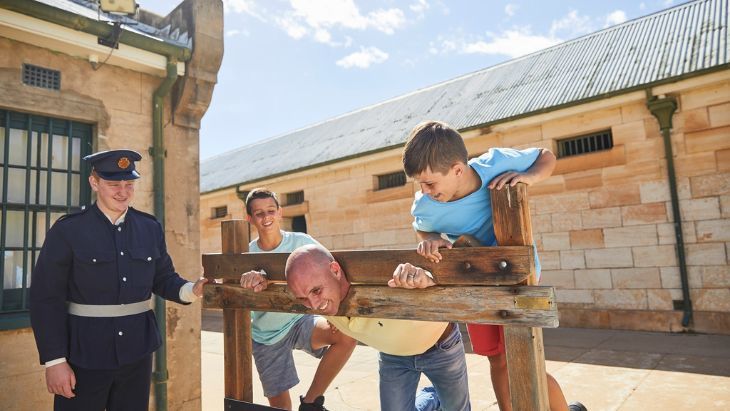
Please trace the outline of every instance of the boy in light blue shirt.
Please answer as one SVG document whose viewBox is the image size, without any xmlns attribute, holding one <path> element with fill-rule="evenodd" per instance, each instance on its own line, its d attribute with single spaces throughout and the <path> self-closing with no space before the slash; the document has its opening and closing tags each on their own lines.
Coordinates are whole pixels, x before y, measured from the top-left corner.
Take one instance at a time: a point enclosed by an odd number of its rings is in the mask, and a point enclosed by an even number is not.
<svg viewBox="0 0 730 411">
<path fill-rule="evenodd" d="M 556 164 L 556 158 L 550 150 L 539 148 L 520 150 L 508 148 L 493 148 L 477 158 L 468 161 L 468 153 L 460 133 L 443 122 L 429 121 L 417 125 L 411 132 L 407 140 L 402 157 L 405 173 L 416 180 L 421 189 L 415 196 L 411 211 L 414 218 L 413 226 L 420 241 L 417 248 L 419 254 L 434 262 L 439 262 L 442 258 L 438 248 L 452 248 L 452 242 L 462 235 L 473 235 L 484 245 L 495 246 L 496 241 L 492 219 L 490 189 L 501 189 L 508 184 L 513 186 L 518 183 L 533 184 L 549 177 Z M 474 352 L 488 357 L 493 386 L 501 411 L 511 411 L 511 404 L 503 333 L 502 326 L 482 324 L 467 324 Z M 551 410 L 586 411 L 580 403 L 572 403 L 569 408 L 558 382 L 547 373 L 549 399 Z M 536 257 L 536 270 L 539 278 L 540 267 Z"/>
<path fill-rule="evenodd" d="M 299 383 L 292 353 L 292 349 L 300 349 L 321 360 L 309 389 L 305 395 L 300 397 L 299 411 L 325 411 L 323 393 L 350 357 L 356 344 L 355 340 L 333 329 L 323 317 L 303 314 L 251 311 L 252 323 L 253 355 L 265 395 L 271 406 L 288 410 L 293 409 L 289 390 Z M 303 245 L 319 243 L 310 236 L 304 233 L 282 231 L 280 227 L 282 212 L 276 194 L 266 189 L 256 188 L 249 193 L 246 200 L 247 220 L 257 229 L 258 237 L 249 244 L 249 252 L 290 252 Z M 241 286 L 259 292 L 265 289 L 268 283 L 264 271 L 250 271 L 243 274 L 240 281 Z"/>
</svg>

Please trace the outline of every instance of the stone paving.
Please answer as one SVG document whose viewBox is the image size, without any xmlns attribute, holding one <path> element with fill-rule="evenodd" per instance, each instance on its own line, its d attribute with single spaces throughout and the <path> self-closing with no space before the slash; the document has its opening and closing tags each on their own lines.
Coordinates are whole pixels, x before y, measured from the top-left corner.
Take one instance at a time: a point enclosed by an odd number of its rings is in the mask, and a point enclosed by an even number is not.
<svg viewBox="0 0 730 411">
<path fill-rule="evenodd" d="M 619 411 L 730 410 L 730 336 L 689 334 L 675 334 L 589 329 L 560 329 L 544 329 L 547 370 L 560 382 L 568 400 L 580 400 L 591 411 Z M 327 407 L 332 411 L 379 410 L 378 391 L 377 351 L 365 346 L 358 346 L 350 360 L 325 394 Z M 203 410 L 223 410 L 223 337 L 220 332 L 202 331 L 202 388 Z M 489 376 L 489 366 L 485 357 L 467 353 L 470 381 L 470 391 L 473 410 L 498 411 Z M 294 352 L 300 378 L 302 382 L 291 391 L 294 399 L 305 392 L 317 365 L 316 360 L 301 352 Z M 254 369 L 254 402 L 267 405 L 256 375 Z M 427 379 L 422 378 L 421 386 L 429 385 Z"/>
</svg>

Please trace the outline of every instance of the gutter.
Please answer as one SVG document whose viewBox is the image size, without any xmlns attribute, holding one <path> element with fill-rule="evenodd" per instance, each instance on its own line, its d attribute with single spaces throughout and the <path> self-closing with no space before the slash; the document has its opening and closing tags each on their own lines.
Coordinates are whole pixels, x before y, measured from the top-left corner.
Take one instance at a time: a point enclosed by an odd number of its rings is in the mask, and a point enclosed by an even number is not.
<svg viewBox="0 0 730 411">
<path fill-rule="evenodd" d="M 667 161 L 667 169 L 671 200 L 673 215 L 673 221 L 676 240 L 676 251 L 678 259 L 683 299 L 682 302 L 682 308 L 684 313 L 682 321 L 682 326 L 686 328 L 691 322 L 693 315 L 692 304 L 689 289 L 689 284 L 685 253 L 685 246 L 683 236 L 680 208 L 674 163 L 674 158 L 671 140 L 672 117 L 677 108 L 677 102 L 675 98 L 670 96 L 652 96 L 650 89 L 647 89 L 647 106 L 652 115 L 654 115 L 658 121 L 664 142 L 665 154 Z"/>
<path fill-rule="evenodd" d="M 165 215 L 164 160 L 165 156 L 163 127 L 164 111 L 164 100 L 169 93 L 178 76 L 177 71 L 177 61 L 190 61 L 193 53 L 189 48 L 133 32 L 122 30 L 119 36 L 119 43 L 167 57 L 166 76 L 153 94 L 153 113 L 152 117 L 153 133 L 153 145 L 150 150 L 153 161 L 154 214 L 164 229 Z M 82 16 L 38 2 L 26 0 L 0 0 L 0 7 L 12 11 L 102 38 L 111 38 L 114 25 Z M 162 345 L 155 354 L 155 365 L 152 377 L 155 388 L 155 410 L 160 411 L 167 411 L 167 382 L 169 374 L 167 370 L 166 339 L 166 304 L 164 299 L 155 295 L 155 313 L 161 335 Z"/>
<path fill-rule="evenodd" d="M 9 10 L 75 30 L 83 32 L 102 38 L 110 38 L 114 27 L 107 22 L 101 21 L 86 17 L 42 3 L 28 0 L 0 0 L 0 7 Z M 119 37 L 119 42 L 129 46 L 172 58 L 182 61 L 189 61 L 192 55 L 191 49 L 145 35 L 125 30 L 122 30 Z"/>
</svg>

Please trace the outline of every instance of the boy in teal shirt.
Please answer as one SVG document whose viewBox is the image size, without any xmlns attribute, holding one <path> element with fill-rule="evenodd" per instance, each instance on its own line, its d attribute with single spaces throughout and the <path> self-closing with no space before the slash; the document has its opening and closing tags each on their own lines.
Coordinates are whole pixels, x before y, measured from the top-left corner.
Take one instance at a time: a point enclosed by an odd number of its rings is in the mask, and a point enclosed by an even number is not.
<svg viewBox="0 0 730 411">
<path fill-rule="evenodd" d="M 407 140 L 402 157 L 405 173 L 420 185 L 421 191 L 416 193 L 411 212 L 414 217 L 413 225 L 420 241 L 417 248 L 419 254 L 434 262 L 439 262 L 442 258 L 438 248 L 452 248 L 452 242 L 462 235 L 473 235 L 484 245 L 495 246 L 496 242 L 491 212 L 491 201 L 489 189 L 500 189 L 508 184 L 513 186 L 518 183 L 533 184 L 549 177 L 557 162 L 554 154 L 547 149 L 533 148 L 522 150 L 495 148 L 475 159 L 468 160 L 468 153 L 461 135 L 445 123 L 430 121 L 418 125 L 411 132 Z M 488 357 L 493 386 L 501 411 L 511 411 L 511 404 L 502 326 L 479 324 L 467 324 L 474 352 Z M 547 374 L 549 399 L 551 410 L 562 410 L 581 411 L 586 409 L 579 403 L 572 403 L 569 408 L 558 383 L 551 375 Z M 540 265 L 536 257 L 536 269 L 539 279 Z"/>
<path fill-rule="evenodd" d="M 291 410 L 292 406 L 289 389 L 299 383 L 292 353 L 292 349 L 299 349 L 321 359 L 311 385 L 305 396 L 300 397 L 299 411 L 318 411 L 325 410 L 323 393 L 350 357 L 356 344 L 355 340 L 331 328 L 329 324 L 324 318 L 307 314 L 299 314 L 251 311 L 252 323 L 253 355 L 265 395 L 271 406 Z M 249 252 L 290 252 L 303 245 L 319 243 L 307 234 L 280 230 L 280 223 L 282 212 L 276 195 L 268 190 L 259 188 L 251 191 L 246 200 L 247 221 L 257 228 L 258 237 L 249 244 Z M 240 281 L 241 286 L 257 292 L 264 290 L 267 286 L 266 274 L 260 271 L 250 271 L 243 274 Z"/>
</svg>

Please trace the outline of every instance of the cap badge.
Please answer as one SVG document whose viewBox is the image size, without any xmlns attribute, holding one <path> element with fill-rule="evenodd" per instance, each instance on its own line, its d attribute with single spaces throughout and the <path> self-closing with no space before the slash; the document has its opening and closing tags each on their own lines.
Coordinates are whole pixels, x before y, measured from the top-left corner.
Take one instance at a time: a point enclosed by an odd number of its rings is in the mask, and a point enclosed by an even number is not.
<svg viewBox="0 0 730 411">
<path fill-rule="evenodd" d="M 118 160 L 117 164 L 120 169 L 127 169 L 130 165 L 130 160 L 126 157 L 122 157 Z"/>
</svg>

